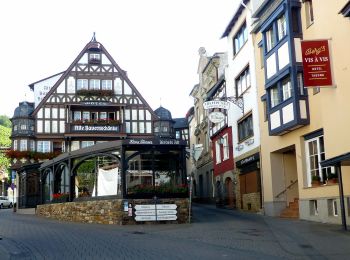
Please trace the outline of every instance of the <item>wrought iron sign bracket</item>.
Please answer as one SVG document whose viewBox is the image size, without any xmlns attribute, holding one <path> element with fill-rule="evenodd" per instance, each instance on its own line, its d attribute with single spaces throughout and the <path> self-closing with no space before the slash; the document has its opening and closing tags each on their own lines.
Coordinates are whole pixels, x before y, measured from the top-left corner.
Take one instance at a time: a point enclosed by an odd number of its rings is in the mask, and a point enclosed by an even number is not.
<svg viewBox="0 0 350 260">
<path fill-rule="evenodd" d="M 230 96 L 232 97 L 225 97 L 222 99 L 226 99 L 224 100 L 231 102 L 241 109 L 242 110 L 242 114 L 244 114 L 244 101 L 243 97 L 236 97 Z"/>
</svg>

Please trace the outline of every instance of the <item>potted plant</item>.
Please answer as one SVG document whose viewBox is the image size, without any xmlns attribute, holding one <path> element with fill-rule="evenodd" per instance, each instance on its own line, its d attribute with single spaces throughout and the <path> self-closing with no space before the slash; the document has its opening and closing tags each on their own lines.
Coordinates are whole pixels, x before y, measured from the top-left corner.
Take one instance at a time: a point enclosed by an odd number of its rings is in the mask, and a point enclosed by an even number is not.
<svg viewBox="0 0 350 260">
<path fill-rule="evenodd" d="M 321 185 L 321 181 L 320 176 L 316 175 L 312 176 L 312 187 L 319 187 Z"/>
<path fill-rule="evenodd" d="M 330 184 L 334 184 L 338 183 L 338 177 L 336 173 L 330 173 L 328 176 L 327 181 L 327 185 L 328 183 Z"/>
</svg>

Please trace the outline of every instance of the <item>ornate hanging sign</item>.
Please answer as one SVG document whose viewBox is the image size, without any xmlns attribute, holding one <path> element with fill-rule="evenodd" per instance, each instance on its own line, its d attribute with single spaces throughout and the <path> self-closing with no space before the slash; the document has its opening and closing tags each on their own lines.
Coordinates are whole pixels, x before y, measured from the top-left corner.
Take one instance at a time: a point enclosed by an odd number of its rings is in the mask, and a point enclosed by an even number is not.
<svg viewBox="0 0 350 260">
<path fill-rule="evenodd" d="M 208 115 L 209 120 L 213 123 L 218 124 L 216 123 L 220 123 L 225 120 L 225 116 L 222 112 L 216 111 L 212 112 Z"/>
<path fill-rule="evenodd" d="M 216 108 L 225 109 L 229 109 L 229 103 L 225 101 L 221 101 L 217 100 L 218 101 L 208 101 L 203 103 L 204 110 L 205 109 L 212 109 Z"/>
</svg>

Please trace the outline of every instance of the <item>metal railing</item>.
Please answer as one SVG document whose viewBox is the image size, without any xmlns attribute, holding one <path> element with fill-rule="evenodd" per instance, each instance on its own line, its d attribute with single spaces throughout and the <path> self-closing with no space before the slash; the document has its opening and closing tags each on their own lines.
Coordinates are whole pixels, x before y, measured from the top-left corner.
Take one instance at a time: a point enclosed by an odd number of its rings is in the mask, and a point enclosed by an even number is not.
<svg viewBox="0 0 350 260">
<path fill-rule="evenodd" d="M 297 180 L 293 181 L 292 181 L 290 185 L 289 185 L 281 192 L 274 197 L 277 198 L 281 195 L 283 194 L 288 190 L 295 184 L 299 181 Z"/>
</svg>

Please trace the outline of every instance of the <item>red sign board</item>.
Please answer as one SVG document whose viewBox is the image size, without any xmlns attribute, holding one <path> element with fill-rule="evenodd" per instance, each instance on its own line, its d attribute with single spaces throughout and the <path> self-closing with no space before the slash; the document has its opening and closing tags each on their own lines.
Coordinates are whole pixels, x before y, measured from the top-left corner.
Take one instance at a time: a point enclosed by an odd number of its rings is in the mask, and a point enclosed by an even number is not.
<svg viewBox="0 0 350 260">
<path fill-rule="evenodd" d="M 332 80 L 330 60 L 328 40 L 315 40 L 313 41 L 302 41 L 301 46 L 303 63 L 304 77 L 304 83 L 305 87 L 311 87 L 330 86 L 333 84 Z"/>
</svg>

